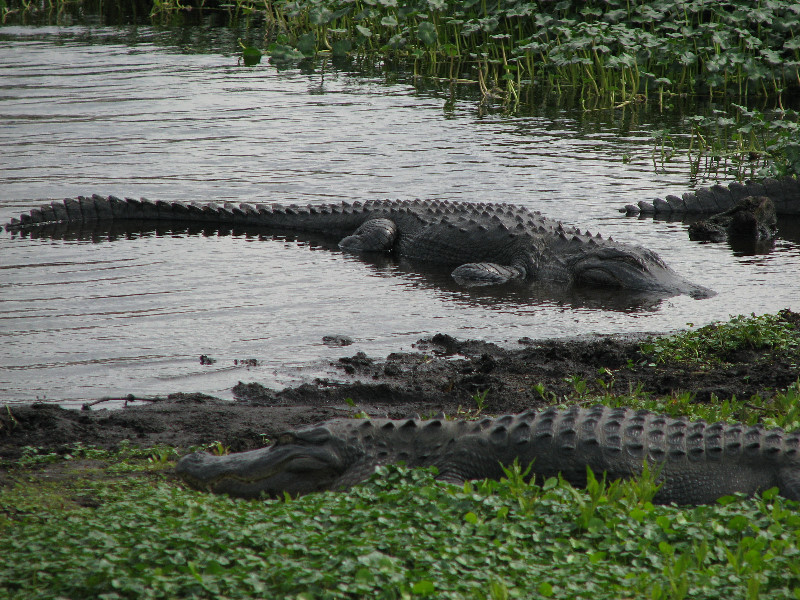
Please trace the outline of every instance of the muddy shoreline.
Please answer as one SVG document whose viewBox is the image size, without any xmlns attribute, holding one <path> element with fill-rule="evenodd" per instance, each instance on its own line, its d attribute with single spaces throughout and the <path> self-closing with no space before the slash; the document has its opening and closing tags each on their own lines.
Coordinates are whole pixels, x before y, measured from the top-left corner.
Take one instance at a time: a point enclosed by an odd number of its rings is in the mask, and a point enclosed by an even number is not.
<svg viewBox="0 0 800 600">
<path fill-rule="evenodd" d="M 265 440 L 287 429 L 362 412 L 398 419 L 413 414 L 454 413 L 478 409 L 476 395 L 485 393 L 484 414 L 516 412 L 557 402 L 587 402 L 606 391 L 621 395 L 637 389 L 656 396 L 692 391 L 697 402 L 769 395 L 792 384 L 798 378 L 797 365 L 765 351 L 741 351 L 718 365 L 654 364 L 640 352 L 641 337 L 607 336 L 560 340 L 520 340 L 520 348 L 508 349 L 480 341 L 461 341 L 441 334 L 419 341 L 415 352 L 395 353 L 376 359 L 360 353 L 334 363 L 346 382 L 323 380 L 275 392 L 256 383 L 241 383 L 232 390 L 237 400 L 232 402 L 198 394 L 176 394 L 142 405 L 110 410 L 97 405 L 90 410 L 72 410 L 45 403 L 0 407 L 0 459 L 17 460 L 27 445 L 53 452 L 67 452 L 75 442 L 113 449 L 124 439 L 141 448 L 163 443 L 184 448 L 218 441 L 236 451 L 263 446 Z"/>
</svg>

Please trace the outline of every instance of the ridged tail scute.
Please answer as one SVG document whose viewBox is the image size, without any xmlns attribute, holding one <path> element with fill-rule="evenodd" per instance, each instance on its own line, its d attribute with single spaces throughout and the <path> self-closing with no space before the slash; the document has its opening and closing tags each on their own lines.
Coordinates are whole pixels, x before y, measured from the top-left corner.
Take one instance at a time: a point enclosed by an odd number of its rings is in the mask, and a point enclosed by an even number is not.
<svg viewBox="0 0 800 600">
<path fill-rule="evenodd" d="M 725 186 L 717 184 L 712 186 L 699 188 L 693 192 L 684 193 L 681 197 L 670 195 L 663 199 L 657 198 L 652 201 L 640 201 L 636 204 L 627 205 L 619 211 L 631 215 L 656 215 L 661 216 L 687 214 L 716 214 L 730 209 L 746 197 L 767 197 L 774 203 L 777 214 L 794 215 L 800 214 L 800 180 L 793 176 L 786 176 L 780 179 L 768 178 L 758 181 L 748 181 L 744 183 L 733 182 Z"/>
<path fill-rule="evenodd" d="M 264 205 L 238 204 L 196 203 L 153 201 L 143 198 L 139 199 L 94 195 L 90 197 L 67 198 L 61 201 L 54 201 L 16 217 L 4 226 L 7 231 L 17 231 L 58 224 L 83 223 L 130 220 L 137 221 L 167 221 L 172 220 L 202 223 L 255 225 L 262 223 L 264 214 L 277 215 L 279 220 L 280 214 L 291 214 L 291 208 L 277 210 Z"/>
<path fill-rule="evenodd" d="M 6 231 L 24 231 L 57 224 L 100 223 L 111 221 L 169 221 L 223 225 L 265 226 L 344 235 L 349 235 L 370 218 L 370 211 L 397 212 L 402 203 L 395 201 L 378 201 L 299 206 L 274 204 L 173 202 L 94 195 L 55 201 L 22 214 L 5 225 Z M 416 201 L 406 205 L 417 209 L 422 202 Z"/>
<path fill-rule="evenodd" d="M 781 469 L 779 487 L 781 495 L 793 500 L 800 501 L 800 431 L 795 431 L 787 434 L 784 443 L 783 451 L 789 460 L 790 464 Z"/>
</svg>

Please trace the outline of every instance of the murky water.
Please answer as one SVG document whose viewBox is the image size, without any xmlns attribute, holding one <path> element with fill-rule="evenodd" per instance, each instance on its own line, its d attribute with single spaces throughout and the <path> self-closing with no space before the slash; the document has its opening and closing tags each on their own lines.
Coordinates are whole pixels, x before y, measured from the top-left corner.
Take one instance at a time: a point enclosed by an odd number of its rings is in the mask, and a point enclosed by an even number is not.
<svg viewBox="0 0 800 600">
<path fill-rule="evenodd" d="M 109 241 L 107 234 L 89 231 L 56 239 L 0 234 L 0 402 L 43 400 L 66 403 L 110 395 L 201 391 L 228 398 L 236 381 L 257 381 L 275 388 L 326 373 L 328 361 L 360 351 L 376 356 L 410 348 L 418 338 L 439 332 L 514 345 L 518 338 L 668 330 L 727 318 L 731 314 L 799 309 L 800 234 L 787 223 L 773 253 L 756 256 L 737 255 L 726 245 L 689 243 L 683 224 L 623 218 L 615 208 L 640 199 L 685 191 L 689 186 L 688 169 L 678 161 L 654 173 L 650 135 L 662 117 L 607 111 L 587 113 L 548 109 L 517 117 L 481 113 L 474 101 L 449 102 L 440 94 L 319 66 L 312 72 L 261 65 L 253 69 L 237 67 L 232 38 L 203 53 L 186 52 L 192 45 L 147 28 L 0 28 L 0 223 L 39 204 L 39 199 L 97 193 L 171 200 L 257 201 L 310 203 L 390 197 L 516 202 L 576 225 L 653 248 L 680 273 L 719 292 L 713 300 L 672 299 L 642 306 L 611 295 L 569 295 L 550 290 L 462 290 L 445 274 L 386 259 L 363 261 L 314 240 L 277 239 L 210 231 L 200 235 L 165 231 L 137 232 Z M 356 340 L 349 348 L 330 348 L 321 341 L 328 334 L 344 334 Z M 201 366 L 200 354 L 217 360 Z"/>
</svg>

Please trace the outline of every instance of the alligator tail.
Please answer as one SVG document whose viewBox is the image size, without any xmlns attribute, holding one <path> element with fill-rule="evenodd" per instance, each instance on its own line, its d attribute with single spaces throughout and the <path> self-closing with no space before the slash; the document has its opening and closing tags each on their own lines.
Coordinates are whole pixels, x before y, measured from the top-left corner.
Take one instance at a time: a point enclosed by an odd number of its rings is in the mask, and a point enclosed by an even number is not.
<svg viewBox="0 0 800 600">
<path fill-rule="evenodd" d="M 780 179 L 767 178 L 759 181 L 750 181 L 743 183 L 733 182 L 726 186 L 718 185 L 700 188 L 693 192 L 684 193 L 681 197 L 669 195 L 664 199 L 657 198 L 651 202 L 641 201 L 634 205 L 628 205 L 620 211 L 632 215 L 643 214 L 665 216 L 672 214 L 713 214 L 726 211 L 748 196 L 767 197 L 773 201 L 777 214 L 795 215 L 800 213 L 800 179 L 792 176 L 786 176 Z"/>
<path fill-rule="evenodd" d="M 800 501 L 800 466 L 793 468 L 788 467 L 783 469 L 780 474 L 781 482 L 779 488 L 781 494 L 785 497 L 796 501 Z"/>
<path fill-rule="evenodd" d="M 6 231 L 29 230 L 49 225 L 125 221 L 140 221 L 145 222 L 162 221 L 203 224 L 253 226 L 293 229 L 316 232 L 349 234 L 368 218 L 370 204 L 384 204 L 380 203 L 345 203 L 307 206 L 267 204 L 202 203 L 170 202 L 94 195 L 55 201 L 23 214 L 6 224 Z"/>
</svg>

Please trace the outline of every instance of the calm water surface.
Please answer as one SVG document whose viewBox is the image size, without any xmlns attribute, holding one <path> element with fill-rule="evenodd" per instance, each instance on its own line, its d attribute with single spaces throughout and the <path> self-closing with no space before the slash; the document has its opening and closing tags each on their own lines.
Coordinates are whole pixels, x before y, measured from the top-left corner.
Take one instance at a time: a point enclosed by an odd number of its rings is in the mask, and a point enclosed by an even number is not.
<svg viewBox="0 0 800 600">
<path fill-rule="evenodd" d="M 91 232 L 60 239 L 0 235 L 0 402 L 42 400 L 65 403 L 111 395 L 201 391 L 228 398 L 236 381 L 257 381 L 276 388 L 326 374 L 328 361 L 360 351 L 376 357 L 411 348 L 416 339 L 439 332 L 514 345 L 520 337 L 544 338 L 593 333 L 663 331 L 727 318 L 732 314 L 799 309 L 800 234 L 786 226 L 772 254 L 739 256 L 726 245 L 689 243 L 683 224 L 624 218 L 615 210 L 626 203 L 689 189 L 688 168 L 678 161 L 654 173 L 650 133 L 662 125 L 618 112 L 533 111 L 534 116 L 483 115 L 474 101 L 447 102 L 443 95 L 319 66 L 312 72 L 261 65 L 253 69 L 237 67 L 232 38 L 215 50 L 192 53 L 192 38 L 179 43 L 150 29 L 0 27 L 0 223 L 39 204 L 39 200 L 95 193 L 173 200 L 309 203 L 380 198 L 437 198 L 518 203 L 573 224 L 655 249 L 680 273 L 719 292 L 714 299 L 697 301 L 683 296 L 644 306 L 612 296 L 574 296 L 546 290 L 461 290 L 444 274 L 385 259 L 364 261 L 314 241 L 209 232 L 203 236 L 165 231 L 138 233 L 112 241 Z M 347 348 L 327 348 L 321 337 L 341 333 L 356 340 Z M 200 365 L 201 353 L 216 359 L 213 365 Z"/>
</svg>

